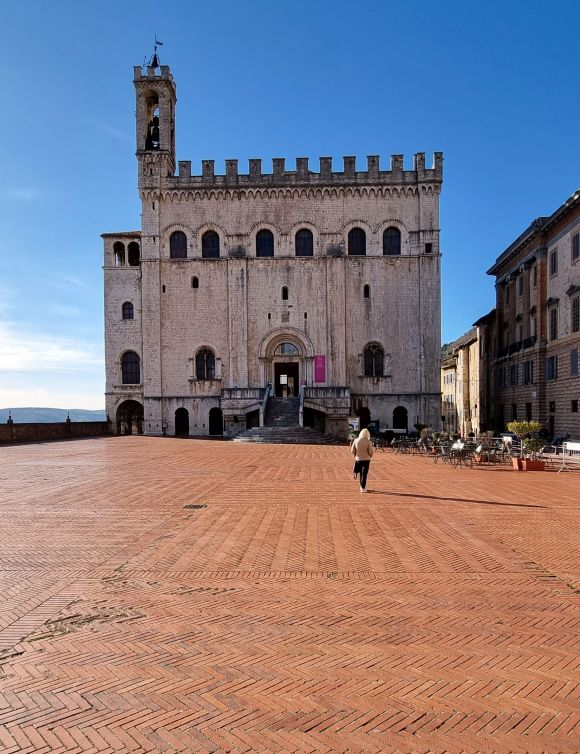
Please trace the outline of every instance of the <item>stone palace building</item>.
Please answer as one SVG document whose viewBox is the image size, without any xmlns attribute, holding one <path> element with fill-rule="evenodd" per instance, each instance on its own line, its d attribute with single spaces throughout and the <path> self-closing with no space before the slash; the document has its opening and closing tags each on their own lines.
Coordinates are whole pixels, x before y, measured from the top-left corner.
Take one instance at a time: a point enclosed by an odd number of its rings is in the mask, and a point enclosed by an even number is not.
<svg viewBox="0 0 580 754">
<path fill-rule="evenodd" d="M 334 171 L 331 157 L 321 157 L 318 171 L 311 170 L 308 158 L 297 158 L 295 169 L 288 169 L 283 158 L 274 158 L 272 172 L 264 172 L 260 159 L 249 159 L 249 174 L 240 174 L 237 160 L 226 160 L 225 174 L 216 174 L 213 160 L 203 160 L 201 175 L 192 175 L 190 162 L 175 160 L 176 88 L 170 69 L 154 60 L 147 68 L 135 67 L 138 186 L 142 203 L 141 230 L 104 234 L 106 373 L 106 407 L 119 433 L 127 433 L 234 436 L 264 423 L 270 405 L 286 401 L 291 423 L 315 427 L 329 436 L 346 438 L 348 417 L 359 416 L 362 426 L 378 420 L 381 429 L 410 429 L 417 422 L 440 426 L 440 288 L 439 197 L 442 181 L 442 154 L 435 153 L 432 167 L 426 167 L 424 153 L 415 154 L 412 170 L 404 168 L 402 155 L 393 155 L 386 171 L 377 156 L 370 156 L 365 170 L 358 170 L 355 157 L 345 157 L 341 171 Z"/>
</svg>

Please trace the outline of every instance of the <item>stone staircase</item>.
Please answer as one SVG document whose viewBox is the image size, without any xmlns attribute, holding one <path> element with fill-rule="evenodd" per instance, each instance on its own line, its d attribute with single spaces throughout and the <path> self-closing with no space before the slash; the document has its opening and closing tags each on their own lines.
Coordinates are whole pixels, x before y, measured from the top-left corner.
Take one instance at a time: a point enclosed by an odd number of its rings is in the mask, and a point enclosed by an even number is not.
<svg viewBox="0 0 580 754">
<path fill-rule="evenodd" d="M 334 440 L 328 437 L 318 430 L 312 428 L 299 426 L 299 398 L 269 398 L 264 422 L 265 426 L 252 428 L 241 433 L 234 438 L 235 442 L 273 443 L 280 444 L 334 444 Z"/>
<path fill-rule="evenodd" d="M 256 427 L 245 431 L 235 437 L 233 442 L 273 443 L 271 444 L 334 444 L 334 441 L 319 431 L 308 427 L 292 426 L 265 427 Z"/>
<path fill-rule="evenodd" d="M 264 420 L 265 427 L 299 427 L 299 398 L 278 398 L 272 397 L 268 399 L 266 414 Z"/>
</svg>

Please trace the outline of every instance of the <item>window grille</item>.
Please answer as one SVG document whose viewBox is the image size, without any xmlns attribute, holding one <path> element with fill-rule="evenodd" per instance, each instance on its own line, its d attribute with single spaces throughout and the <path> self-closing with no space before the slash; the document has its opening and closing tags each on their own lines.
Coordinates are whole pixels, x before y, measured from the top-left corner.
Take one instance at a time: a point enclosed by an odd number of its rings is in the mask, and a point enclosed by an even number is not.
<svg viewBox="0 0 580 754">
<path fill-rule="evenodd" d="M 295 236 L 295 252 L 296 256 L 313 256 L 313 233 L 308 229 L 300 229 Z"/>
<path fill-rule="evenodd" d="M 140 384 L 140 357 L 135 352 L 129 351 L 122 356 L 122 384 Z"/>
<path fill-rule="evenodd" d="M 122 316 L 123 320 L 132 320 L 134 317 L 134 308 L 132 302 L 124 302 L 122 306 Z"/>
<path fill-rule="evenodd" d="M 187 236 L 181 231 L 174 231 L 170 237 L 170 259 L 180 259 L 187 258 Z"/>
<path fill-rule="evenodd" d="M 383 234 L 383 255 L 400 255 L 401 251 L 401 234 L 398 228 L 394 227 L 388 227 Z M 428 253 L 432 250 L 430 248 L 428 252 L 426 247 L 426 253 Z"/>
<path fill-rule="evenodd" d="M 202 237 L 202 258 L 219 258 L 220 254 L 220 239 L 218 233 L 214 231 L 206 231 Z"/>
<path fill-rule="evenodd" d="M 366 255 L 366 235 L 363 229 L 357 227 L 350 230 L 348 237 L 348 255 Z"/>
<path fill-rule="evenodd" d="M 271 231 L 263 229 L 256 234 L 256 257 L 274 257 L 274 237 Z"/>
</svg>

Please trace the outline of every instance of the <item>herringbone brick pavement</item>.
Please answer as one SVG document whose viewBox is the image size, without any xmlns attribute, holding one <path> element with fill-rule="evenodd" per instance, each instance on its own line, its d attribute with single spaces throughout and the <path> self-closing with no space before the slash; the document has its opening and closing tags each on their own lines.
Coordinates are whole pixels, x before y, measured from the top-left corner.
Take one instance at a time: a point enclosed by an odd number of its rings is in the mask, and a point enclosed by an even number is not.
<svg viewBox="0 0 580 754">
<path fill-rule="evenodd" d="M 4 448 L 0 453 L 0 752 L 281 752 L 324 752 L 577 754 L 580 749 L 580 567 L 579 562 L 580 474 L 522 474 L 503 469 L 457 470 L 433 465 L 428 459 L 379 454 L 371 463 L 370 494 L 361 495 L 351 477 L 352 459 L 346 447 L 264 446 L 196 441 L 127 437 Z"/>
</svg>

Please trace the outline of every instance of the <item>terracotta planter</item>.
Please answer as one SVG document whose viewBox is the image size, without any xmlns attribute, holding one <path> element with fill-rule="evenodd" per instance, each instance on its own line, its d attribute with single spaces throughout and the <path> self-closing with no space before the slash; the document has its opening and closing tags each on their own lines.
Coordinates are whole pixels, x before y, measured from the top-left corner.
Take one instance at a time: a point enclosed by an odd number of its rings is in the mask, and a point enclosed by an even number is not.
<svg viewBox="0 0 580 754">
<path fill-rule="evenodd" d="M 522 459 L 523 470 L 528 471 L 543 471 L 545 468 L 545 462 L 541 460 Z"/>
<path fill-rule="evenodd" d="M 519 471 L 523 470 L 522 459 L 519 457 L 512 457 L 512 465 L 514 469 Z"/>
</svg>

